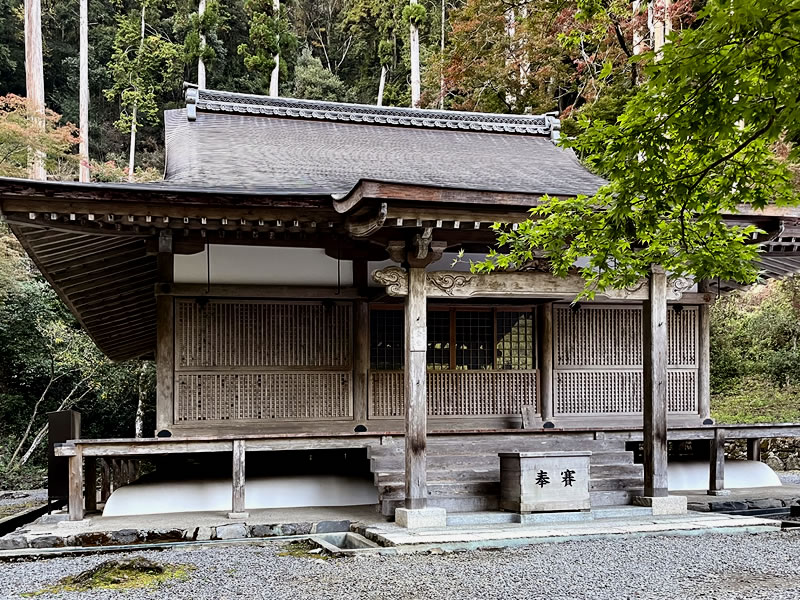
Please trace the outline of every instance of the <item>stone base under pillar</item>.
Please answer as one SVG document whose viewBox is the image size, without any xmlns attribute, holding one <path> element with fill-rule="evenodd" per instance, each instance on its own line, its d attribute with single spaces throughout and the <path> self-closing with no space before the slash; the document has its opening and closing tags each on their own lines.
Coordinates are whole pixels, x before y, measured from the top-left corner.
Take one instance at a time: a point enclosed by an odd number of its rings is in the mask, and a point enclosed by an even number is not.
<svg viewBox="0 0 800 600">
<path fill-rule="evenodd" d="M 651 507 L 653 516 L 680 514 L 687 514 L 687 497 L 683 496 L 663 496 L 659 497 L 645 496 L 637 496 L 633 498 L 633 504 L 639 506 Z"/>
<path fill-rule="evenodd" d="M 433 528 L 442 528 L 446 527 L 446 509 L 430 507 L 429 508 L 415 509 L 397 508 L 395 514 L 395 520 L 398 525 L 410 529 Z"/>
<path fill-rule="evenodd" d="M 725 489 L 721 489 L 723 490 L 707 490 L 707 495 L 718 496 L 726 496 L 731 495 L 731 490 Z"/>
<path fill-rule="evenodd" d="M 244 519 L 249 518 L 249 513 L 247 512 L 231 512 L 227 513 L 227 518 L 230 519 Z"/>
</svg>

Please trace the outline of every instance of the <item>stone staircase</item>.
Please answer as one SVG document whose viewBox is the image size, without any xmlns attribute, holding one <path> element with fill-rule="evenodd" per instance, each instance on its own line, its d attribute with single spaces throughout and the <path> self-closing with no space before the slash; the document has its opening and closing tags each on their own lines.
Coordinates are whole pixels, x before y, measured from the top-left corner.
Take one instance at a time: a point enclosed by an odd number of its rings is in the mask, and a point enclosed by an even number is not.
<svg viewBox="0 0 800 600">
<path fill-rule="evenodd" d="M 498 452 L 533 452 L 579 450 L 592 452 L 590 463 L 590 494 L 593 507 L 629 504 L 633 495 L 640 494 L 643 483 L 643 465 L 633 464 L 633 453 L 625 450 L 625 442 L 621 440 L 598 440 L 557 434 L 515 435 L 494 434 L 490 435 L 467 435 L 429 436 L 427 448 L 427 473 L 429 505 L 444 508 L 450 513 L 497 510 L 499 501 L 500 462 Z M 370 466 L 377 487 L 382 515 L 393 516 L 395 508 L 404 506 L 404 438 L 396 438 L 385 444 L 368 447 Z"/>
</svg>

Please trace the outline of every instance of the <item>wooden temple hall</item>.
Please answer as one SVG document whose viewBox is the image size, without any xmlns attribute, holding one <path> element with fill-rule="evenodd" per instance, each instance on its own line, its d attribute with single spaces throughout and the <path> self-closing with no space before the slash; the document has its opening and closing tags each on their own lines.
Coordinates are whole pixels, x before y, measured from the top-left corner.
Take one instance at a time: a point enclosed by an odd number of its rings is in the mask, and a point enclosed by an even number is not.
<svg viewBox="0 0 800 600">
<path fill-rule="evenodd" d="M 342 104 L 239 94 L 188 87 L 185 109 L 166 111 L 166 178 L 158 184 L 89 184 L 0 179 L 1 213 L 36 264 L 102 351 L 113 360 L 153 357 L 157 364 L 157 425 L 153 437 L 142 439 L 73 440 L 56 451 L 70 458 L 70 514 L 75 520 L 94 507 L 97 461 L 184 459 L 192 455 L 222 457 L 232 481 L 231 512 L 241 514 L 249 507 L 245 474 L 271 457 L 341 450 L 359 452 L 382 513 L 390 518 L 397 507 L 472 511 L 498 508 L 500 452 L 592 450 L 590 492 L 593 505 L 628 504 L 634 495 L 667 496 L 667 440 L 704 440 L 711 445 L 711 490 L 722 487 L 722 443 L 727 437 L 752 438 L 787 434 L 788 429 L 714 425 L 709 411 L 709 307 L 719 290 L 705 282 L 672 279 L 657 267 L 638 287 L 599 295 L 593 302 L 571 303 L 584 284 L 578 275 L 558 280 L 540 258 L 514 272 L 472 274 L 465 260 L 482 258 L 496 242 L 492 223 L 520 223 L 544 194 L 563 197 L 594 193 L 603 181 L 583 168 L 571 151 L 558 148 L 559 120 L 551 115 L 501 115 Z M 763 268 L 777 277 L 800 268 L 798 215 L 787 208 L 730 214 L 731 222 L 756 223 L 763 231 Z M 633 460 L 638 442 L 644 442 L 643 462 Z"/>
</svg>

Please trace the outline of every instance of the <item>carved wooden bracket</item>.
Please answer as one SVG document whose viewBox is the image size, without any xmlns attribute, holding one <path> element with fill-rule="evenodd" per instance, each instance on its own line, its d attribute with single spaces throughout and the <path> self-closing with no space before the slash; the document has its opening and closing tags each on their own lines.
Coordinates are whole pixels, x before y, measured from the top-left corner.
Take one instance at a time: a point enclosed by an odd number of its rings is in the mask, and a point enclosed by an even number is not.
<svg viewBox="0 0 800 600">
<path fill-rule="evenodd" d="M 572 275 L 562 278 L 543 272 L 523 272 L 476 274 L 467 272 L 445 271 L 426 272 L 426 296 L 435 298 L 502 297 L 552 298 L 559 297 L 571 300 L 584 289 L 584 281 L 579 275 Z M 372 277 L 375 282 L 385 286 L 389 295 L 401 297 L 408 295 L 408 278 L 405 269 L 394 266 L 374 271 Z M 607 300 L 630 300 L 637 301 L 646 300 L 648 296 L 648 289 L 644 282 L 632 288 L 621 290 L 607 290 L 596 297 Z M 674 302 L 681 299 L 685 291 L 692 287 L 692 281 L 685 278 L 676 278 L 670 282 L 667 299 Z"/>
</svg>

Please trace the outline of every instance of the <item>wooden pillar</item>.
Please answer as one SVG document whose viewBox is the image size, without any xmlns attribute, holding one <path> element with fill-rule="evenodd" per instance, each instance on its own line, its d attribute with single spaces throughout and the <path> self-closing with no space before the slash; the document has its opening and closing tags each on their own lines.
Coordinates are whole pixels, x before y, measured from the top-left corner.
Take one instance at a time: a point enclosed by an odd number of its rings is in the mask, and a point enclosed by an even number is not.
<svg viewBox="0 0 800 600">
<path fill-rule="evenodd" d="M 761 461 L 761 438 L 751 438 L 747 440 L 747 459 L 751 461 Z"/>
<path fill-rule="evenodd" d="M 698 351 L 697 355 L 698 367 L 698 411 L 701 421 L 705 422 L 711 418 L 710 401 L 710 304 L 701 304 L 698 310 Z M 697 290 L 702 293 L 706 293 L 710 290 L 707 281 L 699 281 Z"/>
<path fill-rule="evenodd" d="M 95 511 L 97 508 L 97 480 L 96 457 L 92 456 L 85 458 L 85 506 L 87 511 Z"/>
<path fill-rule="evenodd" d="M 541 418 L 544 423 L 552 420 L 554 411 L 553 382 L 553 303 L 549 302 L 539 306 L 537 310 L 537 324 L 539 376 L 539 389 Z"/>
<path fill-rule="evenodd" d="M 246 449 L 244 440 L 233 440 L 232 445 L 232 512 L 229 516 L 234 517 L 241 517 L 246 516 L 245 507 L 245 453 Z"/>
<path fill-rule="evenodd" d="M 644 449 L 644 497 L 662 497 L 668 495 L 667 469 L 667 299 L 667 280 L 665 270 L 659 266 L 653 265 L 649 279 L 649 297 L 643 304 L 642 324 L 643 340 L 643 427 Z"/>
<path fill-rule="evenodd" d="M 156 431 L 160 432 L 169 429 L 173 423 L 174 417 L 174 304 L 173 297 L 168 295 L 158 295 L 156 308 L 157 330 L 156 369 Z M 174 277 L 172 237 L 171 232 L 167 230 L 160 233 L 158 245 L 158 258 L 159 286 L 170 285 Z"/>
<path fill-rule="evenodd" d="M 368 384 L 370 361 L 370 335 L 369 307 L 367 301 L 359 300 L 354 303 L 354 334 L 353 365 L 354 369 L 353 386 L 353 416 L 356 424 L 365 424 L 368 418 Z"/>
<path fill-rule="evenodd" d="M 724 486 L 725 452 L 724 446 L 726 433 L 724 429 L 720 428 L 716 428 L 711 443 L 709 478 L 709 484 L 708 495 L 725 495 L 729 493 Z"/>
<path fill-rule="evenodd" d="M 100 490 L 101 488 L 100 496 L 101 502 L 106 502 L 111 494 L 111 468 L 108 458 L 103 458 L 100 463 L 101 469 L 101 483 Z"/>
<path fill-rule="evenodd" d="M 74 456 L 69 457 L 69 486 L 68 501 L 69 521 L 78 521 L 84 519 L 84 506 L 83 489 L 84 485 L 83 468 L 83 455 L 81 447 L 77 445 Z"/>
<path fill-rule="evenodd" d="M 426 382 L 426 361 L 427 339 L 425 286 L 426 276 L 424 268 L 408 268 L 408 294 L 405 301 L 405 478 L 406 509 L 423 509 L 427 504 L 426 461 L 427 389 Z"/>
</svg>

